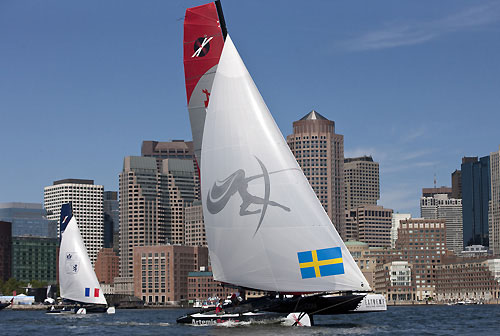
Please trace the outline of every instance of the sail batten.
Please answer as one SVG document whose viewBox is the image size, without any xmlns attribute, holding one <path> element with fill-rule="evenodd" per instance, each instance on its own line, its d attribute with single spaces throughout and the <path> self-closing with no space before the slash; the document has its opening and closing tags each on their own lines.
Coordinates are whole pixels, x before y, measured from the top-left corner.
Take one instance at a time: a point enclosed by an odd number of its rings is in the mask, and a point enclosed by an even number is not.
<svg viewBox="0 0 500 336">
<path fill-rule="evenodd" d="M 231 40 L 227 35 L 214 79 L 203 132 L 201 175 L 204 219 L 214 278 L 220 281 L 244 287 L 270 291 L 289 292 L 305 292 L 369 290 L 369 285 L 336 231 L 295 159 Z"/>
</svg>

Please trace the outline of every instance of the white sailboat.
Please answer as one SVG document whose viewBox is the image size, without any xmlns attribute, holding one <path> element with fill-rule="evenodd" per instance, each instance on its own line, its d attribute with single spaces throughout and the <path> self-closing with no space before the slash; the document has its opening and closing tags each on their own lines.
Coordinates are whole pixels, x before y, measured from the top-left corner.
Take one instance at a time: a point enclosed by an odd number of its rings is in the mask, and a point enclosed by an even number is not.
<svg viewBox="0 0 500 336">
<path fill-rule="evenodd" d="M 241 287 L 273 292 L 298 294 L 334 292 L 371 291 L 370 286 L 335 229 L 290 150 L 229 36 L 227 34 L 212 83 L 205 83 L 194 89 L 210 90 L 210 97 L 204 121 L 201 149 L 201 181 L 204 218 L 211 263 L 215 280 Z M 363 295 L 333 296 L 319 294 L 276 300 L 269 298 L 258 303 L 247 305 L 245 309 L 283 313 L 299 312 L 313 314 L 331 314 L 353 311 L 362 299 Z M 197 323 L 209 319 L 199 314 L 178 318 L 179 322 Z M 228 313 L 240 313 L 235 319 L 245 319 L 242 306 Z M 220 26 L 222 20 L 212 23 Z"/>
<path fill-rule="evenodd" d="M 81 235 L 75 218 L 72 213 L 72 208 L 71 203 L 62 204 L 60 220 L 60 229 L 61 239 L 59 255 L 59 273 L 60 295 L 67 303 L 60 310 L 53 306 L 47 313 L 73 313 L 84 314 L 88 312 L 101 312 L 114 313 L 114 307 L 107 307 L 107 303 L 93 268 Z"/>
</svg>

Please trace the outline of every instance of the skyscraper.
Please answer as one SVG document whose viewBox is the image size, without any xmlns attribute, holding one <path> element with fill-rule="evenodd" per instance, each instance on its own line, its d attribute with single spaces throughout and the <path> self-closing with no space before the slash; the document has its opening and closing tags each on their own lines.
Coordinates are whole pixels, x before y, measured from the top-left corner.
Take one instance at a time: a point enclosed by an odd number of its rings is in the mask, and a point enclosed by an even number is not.
<svg viewBox="0 0 500 336">
<path fill-rule="evenodd" d="M 489 246 L 489 227 L 488 218 L 490 195 L 490 157 L 486 156 L 479 159 L 476 157 L 464 157 L 462 160 L 461 170 L 462 180 L 462 203 L 463 225 L 464 247 L 472 245 L 478 245 Z"/>
<path fill-rule="evenodd" d="M 118 192 L 114 191 L 104 191 L 103 196 L 104 227 L 104 248 L 115 248 L 116 251 L 118 251 L 119 236 L 119 211 Z"/>
<path fill-rule="evenodd" d="M 165 208 L 164 218 L 169 230 L 167 234 L 168 241 L 172 244 L 185 245 L 185 208 L 193 203 L 198 197 L 199 188 L 198 181 L 198 176 L 194 169 L 192 160 L 186 159 L 172 159 L 163 159 L 162 183 L 165 191 L 164 198 L 164 210 Z"/>
<path fill-rule="evenodd" d="M 462 198 L 462 185 L 461 174 L 461 170 L 456 170 L 452 173 L 451 177 L 452 185 L 452 191 L 451 198 L 460 199 Z"/>
<path fill-rule="evenodd" d="M 344 166 L 344 154 L 343 135 L 335 134 L 335 125 L 334 121 L 329 120 L 317 112 L 313 110 L 299 120 L 293 123 L 293 134 L 287 137 L 287 142 L 296 159 L 335 227 L 341 236 L 344 237 L 345 207 Z"/>
<path fill-rule="evenodd" d="M 133 248 L 139 246 L 149 246 L 167 244 L 184 244 L 184 208 L 198 198 L 199 189 L 198 178 L 194 168 L 192 159 L 179 159 L 173 158 L 161 160 L 160 171 L 157 167 L 157 157 L 139 157 L 131 156 L 124 159 L 123 171 L 120 176 L 120 277 L 131 277 L 133 265 Z"/>
<path fill-rule="evenodd" d="M 197 200 L 190 205 L 185 208 L 185 245 L 192 246 L 207 246 L 206 233 L 202 209 L 203 209 L 201 201 Z"/>
<path fill-rule="evenodd" d="M 387 209 L 381 206 L 373 205 L 363 205 L 356 208 L 345 210 L 346 214 L 346 240 L 356 240 L 366 243 L 371 247 L 390 247 L 391 245 L 392 209 Z"/>
<path fill-rule="evenodd" d="M 184 159 L 188 159 L 193 160 L 194 165 L 196 166 L 193 149 L 193 141 L 174 140 L 170 142 L 148 141 L 143 141 L 141 148 L 141 156 L 146 157 L 152 157 L 156 159 L 157 163 L 158 170 L 161 170 L 161 164 L 162 160 L 171 158 Z"/>
<path fill-rule="evenodd" d="M 75 179 L 63 179 L 65 180 L 54 181 L 53 185 L 44 188 L 44 206 L 48 213 L 47 218 L 50 220 L 57 221 L 59 230 L 60 211 L 63 203 L 72 202 L 73 212 L 78 224 L 81 234 L 92 264 L 94 264 L 99 250 L 103 247 L 104 229 L 103 200 L 103 192 L 104 187 L 101 185 L 95 185 L 93 180 Z"/>
<path fill-rule="evenodd" d="M 448 250 L 453 250 L 456 255 L 463 250 L 463 232 L 462 209 L 462 199 L 449 198 L 447 194 L 436 194 L 432 197 L 421 197 L 420 205 L 421 209 L 421 217 L 427 219 L 444 219 L 446 223 L 446 242 Z"/>
<path fill-rule="evenodd" d="M 151 157 L 142 157 L 130 156 L 124 158 L 123 170 L 120 174 L 119 178 L 120 236 L 120 277 L 133 277 L 133 247 L 139 246 L 165 244 L 167 241 L 167 228 L 160 223 L 160 219 L 163 214 L 159 195 L 160 189 L 159 176 L 157 168 L 156 159 Z"/>
<path fill-rule="evenodd" d="M 345 197 L 346 201 L 345 205 L 345 209 L 355 208 L 361 205 L 376 205 L 380 197 L 379 168 L 379 162 L 374 162 L 372 156 L 362 156 L 364 157 L 348 158 L 344 158 L 344 169 Z"/>
<path fill-rule="evenodd" d="M 490 247 L 494 255 L 500 255 L 500 147 L 499 150 L 490 154 L 490 160 L 491 196 L 491 200 L 489 212 L 490 220 L 489 234 L 490 238 Z"/>
</svg>

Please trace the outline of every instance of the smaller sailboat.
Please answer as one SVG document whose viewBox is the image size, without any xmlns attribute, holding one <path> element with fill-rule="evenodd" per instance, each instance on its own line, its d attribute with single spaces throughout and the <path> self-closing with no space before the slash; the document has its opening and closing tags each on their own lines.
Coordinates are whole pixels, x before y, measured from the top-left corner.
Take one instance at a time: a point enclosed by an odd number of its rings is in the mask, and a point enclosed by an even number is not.
<svg viewBox="0 0 500 336">
<path fill-rule="evenodd" d="M 49 308 L 48 313 L 55 314 L 68 314 L 105 313 L 112 314 L 116 311 L 114 307 L 108 307 L 107 303 L 93 268 L 81 235 L 75 218 L 72 212 L 72 207 L 71 203 L 62 204 L 60 220 L 60 231 L 61 239 L 59 255 L 59 271 L 60 295 L 63 299 L 63 303 L 60 307 L 52 306 Z"/>
</svg>

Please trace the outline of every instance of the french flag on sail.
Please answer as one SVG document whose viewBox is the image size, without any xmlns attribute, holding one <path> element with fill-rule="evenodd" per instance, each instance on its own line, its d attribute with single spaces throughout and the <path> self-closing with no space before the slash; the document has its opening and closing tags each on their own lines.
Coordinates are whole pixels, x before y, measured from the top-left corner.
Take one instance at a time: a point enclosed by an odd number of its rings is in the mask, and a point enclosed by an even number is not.
<svg viewBox="0 0 500 336">
<path fill-rule="evenodd" d="M 90 297 L 90 292 L 91 288 L 85 288 L 85 297 Z M 94 293 L 93 297 L 99 297 L 99 288 L 94 288 Z"/>
</svg>

